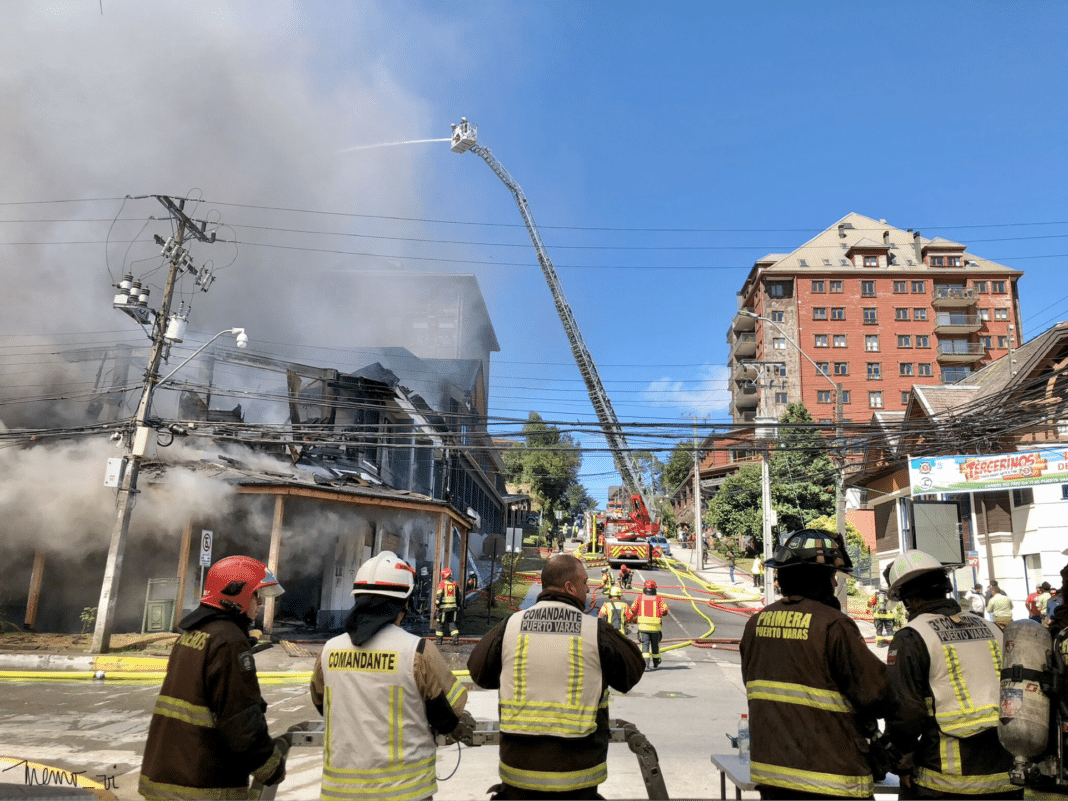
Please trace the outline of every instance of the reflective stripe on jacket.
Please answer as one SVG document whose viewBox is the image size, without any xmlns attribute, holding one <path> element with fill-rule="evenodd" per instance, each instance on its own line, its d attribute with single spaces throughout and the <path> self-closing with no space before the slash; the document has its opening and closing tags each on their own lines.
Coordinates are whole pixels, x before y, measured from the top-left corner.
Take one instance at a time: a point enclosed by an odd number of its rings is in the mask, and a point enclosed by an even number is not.
<svg viewBox="0 0 1068 801">
<path fill-rule="evenodd" d="M 442 580 L 437 587 L 437 593 L 438 607 L 444 609 L 455 609 L 458 604 L 458 582 L 451 580 Z"/>
<path fill-rule="evenodd" d="M 922 637 L 931 657 L 930 683 L 933 696 L 933 713 L 940 730 L 945 734 L 959 738 L 967 737 L 998 725 L 1000 704 L 1000 677 L 1003 634 L 997 626 L 973 614 L 962 612 L 957 623 L 952 617 L 939 614 L 920 614 L 906 625 Z"/>
<path fill-rule="evenodd" d="M 625 635 L 626 631 L 628 607 L 626 603 L 620 600 L 613 599 L 605 603 L 600 609 L 599 616 L 604 617 L 609 624 Z"/>
<path fill-rule="evenodd" d="M 382 799 L 397 801 L 426 798 L 435 792 L 436 743 L 427 721 L 424 700 L 417 684 L 414 668 L 415 656 L 420 639 L 393 625 L 387 625 L 359 647 L 354 647 L 347 632 L 326 642 L 321 659 L 325 686 L 324 699 L 325 739 L 321 797 L 325 799 Z"/>
<path fill-rule="evenodd" d="M 660 595 L 643 595 L 637 597 L 629 610 L 628 621 L 637 621 L 639 631 L 654 632 L 662 631 L 661 618 L 669 612 L 668 607 Z"/>
<path fill-rule="evenodd" d="M 884 664 L 867 648 L 854 622 L 838 610 L 813 600 L 792 596 L 769 606 L 749 619 L 741 643 L 743 678 L 746 684 L 752 738 L 750 775 L 756 784 L 804 793 L 860 798 L 870 797 L 875 786 L 861 743 L 866 743 L 857 723 L 858 713 L 876 716 L 890 696 Z"/>
</svg>

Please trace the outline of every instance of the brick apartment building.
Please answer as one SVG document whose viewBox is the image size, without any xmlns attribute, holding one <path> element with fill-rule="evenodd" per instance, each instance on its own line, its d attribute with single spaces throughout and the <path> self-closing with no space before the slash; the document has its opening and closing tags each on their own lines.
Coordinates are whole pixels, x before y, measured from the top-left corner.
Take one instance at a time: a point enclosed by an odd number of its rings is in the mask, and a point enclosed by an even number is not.
<svg viewBox="0 0 1068 801">
<path fill-rule="evenodd" d="M 833 421 L 836 413 L 835 383 L 843 388 L 843 420 L 868 421 L 875 410 L 904 411 L 913 384 L 955 383 L 1019 346 L 1022 337 L 1017 282 L 1023 273 L 966 252 L 968 246 L 939 237 L 927 240 L 917 231 L 898 229 L 882 221 L 851 213 L 789 254 L 769 254 L 755 263 L 738 295 L 738 310 L 727 333 L 732 398 L 731 413 L 735 423 L 780 417 L 788 403 L 801 401 L 819 421 Z"/>
</svg>

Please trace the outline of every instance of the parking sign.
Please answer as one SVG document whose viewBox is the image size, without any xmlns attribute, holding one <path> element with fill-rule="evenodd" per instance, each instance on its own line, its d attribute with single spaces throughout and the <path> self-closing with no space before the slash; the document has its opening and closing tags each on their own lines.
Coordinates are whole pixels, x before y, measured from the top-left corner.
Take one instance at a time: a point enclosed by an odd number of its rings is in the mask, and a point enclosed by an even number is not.
<svg viewBox="0 0 1068 801">
<path fill-rule="evenodd" d="M 199 564 L 203 567 L 208 567 L 211 565 L 213 538 L 213 532 L 209 530 L 202 530 L 202 541 L 200 551 L 200 559 Z"/>
</svg>

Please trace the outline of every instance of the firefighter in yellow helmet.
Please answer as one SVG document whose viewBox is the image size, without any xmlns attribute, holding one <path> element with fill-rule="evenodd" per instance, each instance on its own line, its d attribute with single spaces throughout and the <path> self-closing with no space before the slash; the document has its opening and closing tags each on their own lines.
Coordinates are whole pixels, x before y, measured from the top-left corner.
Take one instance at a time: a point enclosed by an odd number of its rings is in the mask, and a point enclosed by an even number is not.
<svg viewBox="0 0 1068 801">
<path fill-rule="evenodd" d="M 398 801 L 429 798 L 436 790 L 436 733 L 449 734 L 458 727 L 468 694 L 449 669 L 434 644 L 399 627 L 415 587 L 415 574 L 410 566 L 391 552 L 383 551 L 359 567 L 353 584 L 354 607 L 345 622 L 345 632 L 327 642 L 316 663 L 311 684 L 312 702 L 324 714 L 326 735 L 321 796 L 332 799 L 388 799 Z"/>
<path fill-rule="evenodd" d="M 267 707 L 261 696 L 248 632 L 259 611 L 262 598 L 280 595 L 284 590 L 264 564 L 246 555 L 222 558 L 208 570 L 200 605 L 178 624 L 182 632 L 171 651 L 166 675 L 155 706 L 144 751 L 138 792 L 147 799 L 247 799 L 250 775 L 258 784 L 275 785 L 285 777 L 286 746 L 270 737 L 264 713 Z"/>
<path fill-rule="evenodd" d="M 609 591 L 609 599 L 602 604 L 598 616 L 603 618 L 623 635 L 627 637 L 627 621 L 628 605 L 622 599 L 622 592 L 619 586 L 613 586 Z"/>
<path fill-rule="evenodd" d="M 892 698 L 884 664 L 867 646 L 855 622 L 841 611 L 835 592 L 835 572 L 849 570 L 832 534 L 817 529 L 804 529 L 788 536 L 767 565 L 776 569 L 783 598 L 753 615 L 747 622 L 740 645 L 743 678 L 747 692 L 751 737 L 751 776 L 763 798 L 871 797 L 875 788 L 866 735 L 874 721 L 892 711 Z"/>
<path fill-rule="evenodd" d="M 615 581 L 610 569 L 608 566 L 603 566 L 600 585 L 603 593 L 608 594 L 609 590 L 614 586 Z"/>
<path fill-rule="evenodd" d="M 887 657 L 888 673 L 898 704 L 886 721 L 886 735 L 910 761 L 901 772 L 902 796 L 912 798 L 1021 798 L 1023 789 L 1012 786 L 1009 775 L 1014 759 L 1000 744 L 998 733 L 1003 633 L 998 626 L 971 612 L 964 612 L 956 601 L 947 596 L 954 590 L 944 565 L 926 552 L 913 550 L 902 553 L 888 567 L 885 574 L 891 600 L 902 600 L 908 612 L 908 624 L 893 637 Z"/>
</svg>

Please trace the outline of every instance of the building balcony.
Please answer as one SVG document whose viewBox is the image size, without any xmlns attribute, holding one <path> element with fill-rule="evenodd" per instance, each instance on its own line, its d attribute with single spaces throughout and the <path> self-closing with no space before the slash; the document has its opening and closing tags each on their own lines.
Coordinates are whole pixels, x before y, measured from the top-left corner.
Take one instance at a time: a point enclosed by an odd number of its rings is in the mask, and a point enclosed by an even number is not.
<svg viewBox="0 0 1068 801">
<path fill-rule="evenodd" d="M 746 307 L 738 310 L 732 321 L 732 327 L 735 332 L 753 332 L 756 328 L 756 319 L 741 313 L 746 312 L 753 313 L 753 309 Z"/>
<path fill-rule="evenodd" d="M 938 361 L 944 363 L 969 363 L 979 361 L 987 355 L 987 349 L 980 343 L 947 341 L 938 343 L 937 357 Z"/>
<path fill-rule="evenodd" d="M 743 332 L 736 335 L 731 347 L 730 356 L 732 359 L 737 358 L 750 358 L 756 356 L 757 344 L 755 332 Z"/>
<path fill-rule="evenodd" d="M 759 404 L 759 390 L 755 384 L 741 386 L 734 388 L 733 397 L 734 404 L 737 409 L 755 409 Z"/>
<path fill-rule="evenodd" d="M 977 315 L 972 315 L 954 312 L 938 312 L 935 318 L 935 332 L 939 334 L 969 334 L 979 331 L 983 324 L 983 320 Z"/>
<path fill-rule="evenodd" d="M 976 302 L 976 294 L 973 288 L 950 286 L 941 286 L 935 285 L 931 304 L 936 308 L 963 308 L 974 306 Z"/>
<path fill-rule="evenodd" d="M 741 383 L 754 383 L 758 377 L 759 372 L 757 367 L 753 362 L 740 361 L 734 366 L 733 373 L 733 377 L 736 382 Z"/>
</svg>

